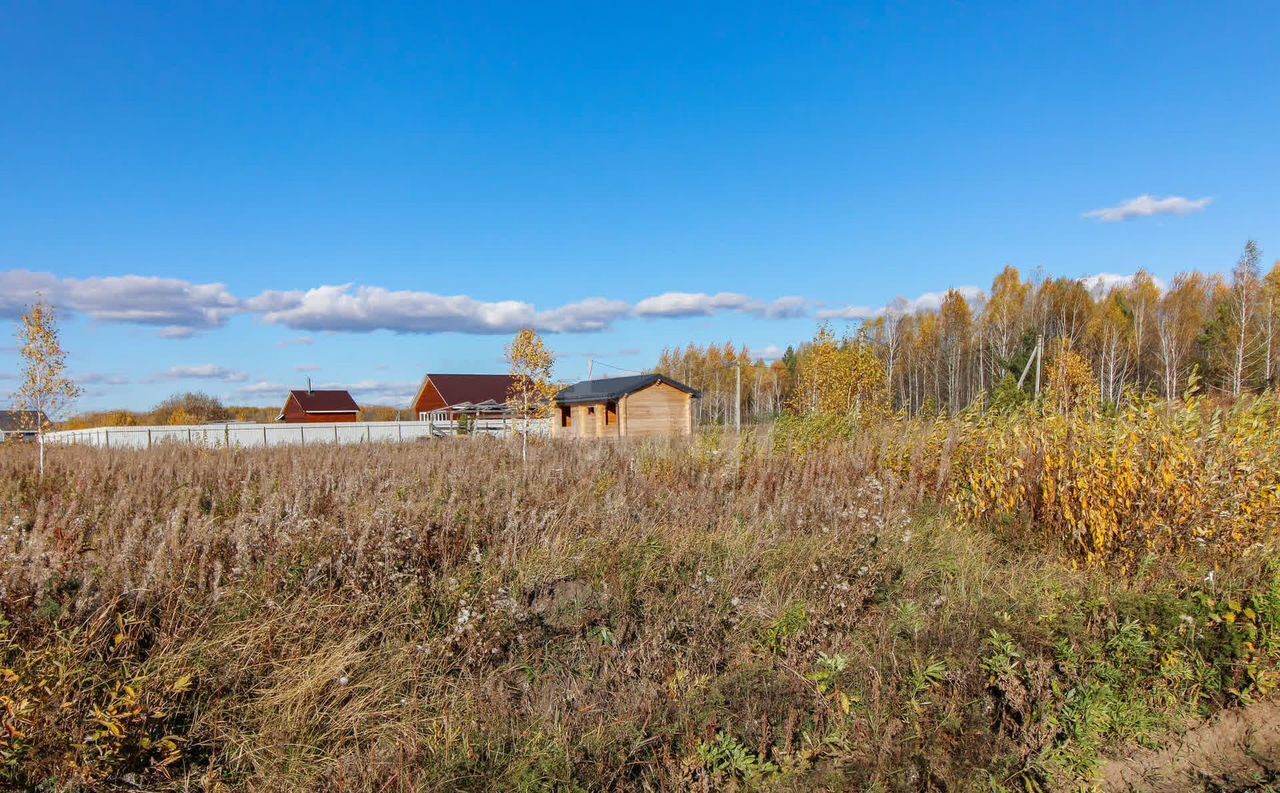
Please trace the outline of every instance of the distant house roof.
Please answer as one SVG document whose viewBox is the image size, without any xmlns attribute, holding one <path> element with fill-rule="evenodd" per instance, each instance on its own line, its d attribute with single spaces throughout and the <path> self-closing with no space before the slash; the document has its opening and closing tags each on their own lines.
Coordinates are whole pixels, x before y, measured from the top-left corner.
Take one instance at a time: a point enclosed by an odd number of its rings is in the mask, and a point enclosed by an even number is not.
<svg viewBox="0 0 1280 793">
<path fill-rule="evenodd" d="M 615 400 L 658 383 L 662 383 L 687 393 L 696 398 L 700 398 L 700 392 L 661 374 L 646 374 L 629 376 L 588 380 L 580 382 L 561 390 L 556 397 L 556 402 L 560 404 L 579 404 Z"/>
<path fill-rule="evenodd" d="M 313 414 L 359 413 L 359 408 L 347 390 L 312 390 L 300 389 L 290 391 L 290 398 L 296 400 L 305 413 Z"/>
<path fill-rule="evenodd" d="M 42 411 L 19 410 L 0 411 L 0 432 L 12 432 L 35 431 L 38 424 L 48 424 L 48 419 Z"/>
<path fill-rule="evenodd" d="M 491 401 L 501 405 L 507 401 L 507 396 L 514 378 L 508 374 L 427 374 L 414 400 L 416 406 L 429 379 L 447 406 L 452 406 L 464 403 L 478 404 Z"/>
</svg>

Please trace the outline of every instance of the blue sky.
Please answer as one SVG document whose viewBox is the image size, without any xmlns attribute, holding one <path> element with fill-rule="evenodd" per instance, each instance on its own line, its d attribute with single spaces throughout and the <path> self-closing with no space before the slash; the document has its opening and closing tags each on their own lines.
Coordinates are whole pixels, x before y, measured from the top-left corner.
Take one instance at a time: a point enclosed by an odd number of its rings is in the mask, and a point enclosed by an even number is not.
<svg viewBox="0 0 1280 793">
<path fill-rule="evenodd" d="M 1229 269 L 1247 238 L 1259 239 L 1269 263 L 1280 250 L 1280 7 L 1270 3 L 712 4 L 266 4 L 0 3 L 0 324 L 5 336 L 36 288 L 61 307 L 71 366 L 88 388 L 79 408 L 148 407 L 175 390 L 204 389 L 238 403 L 277 404 L 285 387 L 315 382 L 354 385 L 363 402 L 396 402 L 428 371 L 503 371 L 502 348 L 514 327 L 531 322 L 545 331 L 565 379 L 585 376 L 587 355 L 626 369 L 650 367 L 664 345 L 730 340 L 762 351 L 807 339 L 824 311 L 852 317 L 894 299 L 963 286 L 985 287 L 1004 264 L 1061 275 Z M 1121 221 L 1084 216 L 1144 195 L 1166 200 Z M 0 378 L 17 370 L 11 345 L 0 349 Z"/>
</svg>

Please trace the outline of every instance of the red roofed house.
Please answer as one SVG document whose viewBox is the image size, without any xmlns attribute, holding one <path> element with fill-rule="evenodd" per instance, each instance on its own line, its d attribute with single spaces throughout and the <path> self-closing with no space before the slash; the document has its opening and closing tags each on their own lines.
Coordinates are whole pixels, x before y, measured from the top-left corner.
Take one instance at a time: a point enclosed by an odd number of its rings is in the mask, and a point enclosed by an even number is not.
<svg viewBox="0 0 1280 793">
<path fill-rule="evenodd" d="M 507 395 L 513 379 L 510 375 L 470 374 L 427 374 L 410 407 L 410 417 L 419 420 L 427 420 L 435 412 L 437 418 L 454 420 L 462 414 L 478 418 L 501 418 L 507 415 L 506 405 Z M 449 408 L 462 408 L 462 410 L 446 410 Z"/>
<path fill-rule="evenodd" d="M 322 390 L 300 389 L 290 391 L 289 396 L 276 421 L 291 423 L 348 422 L 357 422 L 359 417 L 359 407 L 349 393 L 344 390 Z"/>
</svg>

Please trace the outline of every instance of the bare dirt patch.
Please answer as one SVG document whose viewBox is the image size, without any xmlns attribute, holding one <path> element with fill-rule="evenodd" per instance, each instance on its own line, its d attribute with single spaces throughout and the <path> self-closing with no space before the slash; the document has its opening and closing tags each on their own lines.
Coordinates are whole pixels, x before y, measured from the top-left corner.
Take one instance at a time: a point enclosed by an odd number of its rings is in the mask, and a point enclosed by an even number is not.
<svg viewBox="0 0 1280 793">
<path fill-rule="evenodd" d="M 1274 700 L 1254 704 L 1245 708 L 1222 711 L 1181 736 L 1168 747 L 1158 750 L 1145 750 L 1123 760 L 1115 760 L 1104 765 L 1101 789 L 1109 791 L 1162 791 L 1247 790 L 1280 780 L 1280 702 Z"/>
</svg>

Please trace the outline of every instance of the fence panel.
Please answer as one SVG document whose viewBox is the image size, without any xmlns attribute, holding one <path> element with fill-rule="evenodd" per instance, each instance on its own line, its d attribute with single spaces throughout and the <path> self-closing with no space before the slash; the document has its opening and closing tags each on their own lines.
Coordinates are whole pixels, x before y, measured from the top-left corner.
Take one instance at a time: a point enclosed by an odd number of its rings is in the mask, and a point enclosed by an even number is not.
<svg viewBox="0 0 1280 793">
<path fill-rule="evenodd" d="M 211 448 L 303 445 L 413 442 L 467 433 L 477 436 L 506 438 L 521 433 L 520 422 L 502 419 L 475 421 L 461 427 L 456 422 L 410 421 L 289 424 L 280 423 L 264 424 L 226 423 L 198 425 L 111 427 L 51 432 L 45 436 L 50 443 L 91 446 L 105 448 L 147 449 L 167 444 L 185 444 Z M 546 436 L 550 434 L 550 420 L 529 421 L 529 435 Z"/>
</svg>

